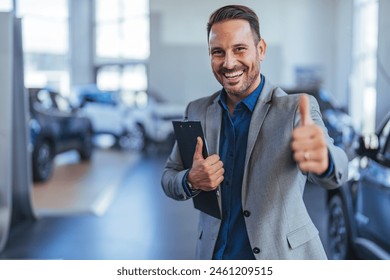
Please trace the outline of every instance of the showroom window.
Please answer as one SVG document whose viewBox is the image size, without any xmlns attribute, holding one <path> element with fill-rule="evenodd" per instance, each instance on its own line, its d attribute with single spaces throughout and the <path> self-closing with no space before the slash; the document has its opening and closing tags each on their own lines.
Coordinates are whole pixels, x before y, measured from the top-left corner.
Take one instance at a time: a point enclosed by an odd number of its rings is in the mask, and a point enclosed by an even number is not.
<svg viewBox="0 0 390 280">
<path fill-rule="evenodd" d="M 98 61 L 109 58 L 114 59 L 129 59 L 146 60 L 149 56 L 149 0 L 130 1 L 122 0 L 96 0 L 96 56 Z"/>
<path fill-rule="evenodd" d="M 69 76 L 68 53 L 69 48 L 68 29 L 68 0 L 17 0 L 16 5 L 16 15 L 22 19 L 24 57 L 25 79 L 25 87 L 39 87 L 48 86 L 65 94 L 69 91 Z"/>
<path fill-rule="evenodd" d="M 376 99 L 377 63 L 378 29 L 378 0 L 355 0 L 354 3 L 353 58 L 353 67 L 351 83 L 351 113 L 357 125 L 361 130 L 363 134 L 369 134 L 375 131 Z"/>
<path fill-rule="evenodd" d="M 0 12 L 7 12 L 12 11 L 13 7 L 13 3 L 12 0 L 1 0 L 0 3 Z"/>
<path fill-rule="evenodd" d="M 149 25 L 149 0 L 130 1 L 122 0 L 96 0 L 95 30 L 96 41 L 95 58 L 96 81 L 99 88 L 103 90 L 121 90 L 127 97 L 124 99 L 129 101 L 134 100 L 133 94 L 146 91 L 147 87 L 147 64 L 150 52 Z"/>
</svg>

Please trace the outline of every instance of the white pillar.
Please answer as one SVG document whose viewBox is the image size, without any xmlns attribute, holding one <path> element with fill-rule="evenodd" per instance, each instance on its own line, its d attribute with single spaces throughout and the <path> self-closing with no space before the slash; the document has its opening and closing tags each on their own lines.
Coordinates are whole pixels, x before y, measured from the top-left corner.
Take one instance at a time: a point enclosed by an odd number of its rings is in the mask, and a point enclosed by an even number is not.
<svg viewBox="0 0 390 280">
<path fill-rule="evenodd" d="M 0 49 L 0 179 L 0 250 L 2 250 L 5 245 L 8 235 L 10 224 L 12 202 L 12 187 L 11 183 L 12 165 L 11 150 L 12 152 L 12 127 L 11 123 L 12 109 L 12 101 L 13 65 L 13 14 L 9 12 L 0 13 L 0 36 L 1 40 Z"/>
<path fill-rule="evenodd" d="M 69 0 L 69 40 L 70 62 L 70 79 L 71 89 L 74 86 L 93 83 L 95 79 L 94 74 L 94 48 L 95 44 L 94 29 L 94 1 L 88 0 Z"/>
</svg>

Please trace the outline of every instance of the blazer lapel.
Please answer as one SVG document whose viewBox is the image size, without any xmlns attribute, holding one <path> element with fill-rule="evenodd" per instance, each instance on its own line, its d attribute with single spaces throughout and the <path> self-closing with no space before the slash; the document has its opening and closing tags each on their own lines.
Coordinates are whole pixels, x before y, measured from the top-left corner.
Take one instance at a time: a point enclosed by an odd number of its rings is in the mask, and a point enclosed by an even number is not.
<svg viewBox="0 0 390 280">
<path fill-rule="evenodd" d="M 219 97 L 219 93 L 207 109 L 205 118 L 204 123 L 204 129 L 205 137 L 207 140 L 207 146 L 209 154 L 219 154 L 219 148 L 220 132 L 222 117 L 222 109 L 218 103 Z M 222 203 L 220 193 L 220 186 L 218 186 L 216 193 L 219 206 L 220 210 L 222 209 Z"/>
<path fill-rule="evenodd" d="M 205 136 L 207 140 L 208 150 L 210 154 L 219 154 L 219 147 L 220 131 L 222 116 L 222 110 L 218 103 L 219 95 L 217 95 L 213 102 L 207 109 L 206 114 L 206 119 L 204 120 L 205 132 L 204 130 Z"/>
<path fill-rule="evenodd" d="M 252 153 L 253 149 L 258 137 L 260 130 L 268 112 L 270 108 L 274 89 L 275 89 L 273 85 L 265 80 L 264 88 L 261 93 L 252 115 L 248 134 L 247 147 L 245 161 L 244 174 L 243 178 L 242 191 L 242 204 L 244 208 L 246 199 L 247 185 L 247 177 L 248 163 Z"/>
</svg>

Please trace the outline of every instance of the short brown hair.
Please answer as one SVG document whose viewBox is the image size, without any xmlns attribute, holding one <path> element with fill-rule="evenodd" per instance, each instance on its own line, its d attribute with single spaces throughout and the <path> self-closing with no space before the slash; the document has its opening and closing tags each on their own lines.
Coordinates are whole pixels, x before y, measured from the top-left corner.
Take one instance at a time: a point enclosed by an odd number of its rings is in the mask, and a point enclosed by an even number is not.
<svg viewBox="0 0 390 280">
<path fill-rule="evenodd" d="M 260 32 L 260 26 L 258 17 L 255 12 L 251 9 L 245 6 L 241 5 L 228 5 L 223 7 L 222 7 L 215 11 L 210 15 L 209 20 L 207 24 L 207 38 L 209 41 L 210 30 L 214 24 L 228 20 L 241 19 L 245 20 L 249 23 L 254 36 L 255 40 L 260 41 L 261 37 Z"/>
</svg>

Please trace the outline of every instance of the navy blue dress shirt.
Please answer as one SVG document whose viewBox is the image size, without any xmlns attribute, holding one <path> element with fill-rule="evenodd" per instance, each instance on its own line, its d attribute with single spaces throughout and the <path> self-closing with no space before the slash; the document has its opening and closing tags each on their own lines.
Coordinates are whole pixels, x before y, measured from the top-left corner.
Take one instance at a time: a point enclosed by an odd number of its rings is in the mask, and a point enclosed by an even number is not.
<svg viewBox="0 0 390 280">
<path fill-rule="evenodd" d="M 223 109 L 222 123 L 221 125 L 220 148 L 219 153 L 225 169 L 224 180 L 220 187 L 222 203 L 222 221 L 213 255 L 213 259 L 254 259 L 245 224 L 242 206 L 242 197 L 241 193 L 249 128 L 252 114 L 263 87 L 264 83 L 264 76 L 262 76 L 261 83 L 252 93 L 235 105 L 234 112 L 230 115 L 226 102 L 227 94 L 223 89 L 220 96 L 219 103 Z"/>
</svg>

